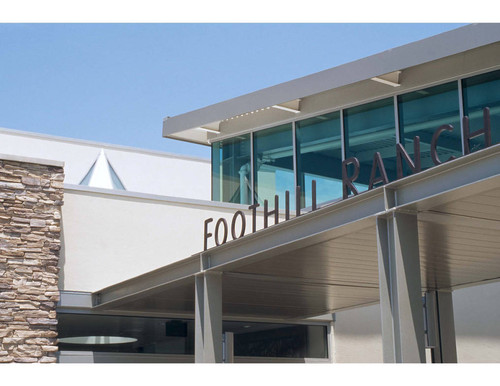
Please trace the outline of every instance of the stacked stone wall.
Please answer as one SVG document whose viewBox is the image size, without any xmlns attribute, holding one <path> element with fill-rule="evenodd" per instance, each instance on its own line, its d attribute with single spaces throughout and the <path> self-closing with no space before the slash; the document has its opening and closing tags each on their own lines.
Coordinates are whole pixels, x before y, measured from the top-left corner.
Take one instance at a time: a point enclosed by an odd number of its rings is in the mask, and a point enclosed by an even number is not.
<svg viewBox="0 0 500 386">
<path fill-rule="evenodd" d="M 61 207 L 63 203 L 63 184 L 64 176 L 62 167 L 0 159 L 0 363 L 19 362 L 36 362 L 49 363 L 56 362 L 57 342 L 57 329 L 56 306 L 59 299 L 58 282 L 58 264 L 60 245 L 61 217 Z"/>
</svg>

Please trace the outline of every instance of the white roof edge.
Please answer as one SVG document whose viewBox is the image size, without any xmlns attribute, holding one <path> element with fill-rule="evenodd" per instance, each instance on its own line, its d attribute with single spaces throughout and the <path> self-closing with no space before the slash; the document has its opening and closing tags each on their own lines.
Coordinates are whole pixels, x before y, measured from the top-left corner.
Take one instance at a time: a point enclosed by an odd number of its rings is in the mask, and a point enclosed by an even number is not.
<svg viewBox="0 0 500 386">
<path fill-rule="evenodd" d="M 446 57 L 500 41 L 500 22 L 490 24 L 473 24 L 462 27 L 391 49 L 348 63 L 247 94 L 173 117 L 163 118 L 163 136 L 165 137 L 175 133 L 216 122 L 251 111 L 305 97 L 392 72 Z"/>
<path fill-rule="evenodd" d="M 45 159 L 29 157 L 0 153 L 0 161 L 6 160 L 7 161 L 21 162 L 26 163 L 46 165 L 47 166 L 64 167 L 65 163 L 62 161 Z"/>
<path fill-rule="evenodd" d="M 198 199 L 159 195 L 155 194 L 129 191 L 109 189 L 64 183 L 64 187 L 65 191 L 81 192 L 103 194 L 113 196 L 128 197 L 134 199 L 139 199 L 166 202 L 176 204 L 201 206 L 233 210 L 248 210 L 248 205 L 237 204 Z"/>
<path fill-rule="evenodd" d="M 138 148 L 130 146 L 112 144 L 80 139 L 71 138 L 52 135 L 6 128 L 0 127 L 0 133 L 34 138 L 62 142 L 70 143 L 114 150 L 127 151 L 149 155 L 174 158 L 186 160 L 210 163 L 210 159 L 198 157 L 177 154 L 153 150 Z"/>
</svg>

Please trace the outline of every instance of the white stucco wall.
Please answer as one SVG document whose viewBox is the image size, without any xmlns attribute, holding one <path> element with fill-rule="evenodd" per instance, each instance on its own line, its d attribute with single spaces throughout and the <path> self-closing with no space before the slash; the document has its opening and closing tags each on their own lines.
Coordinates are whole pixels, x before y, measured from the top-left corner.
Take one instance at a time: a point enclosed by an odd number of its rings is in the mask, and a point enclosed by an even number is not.
<svg viewBox="0 0 500 386">
<path fill-rule="evenodd" d="M 0 129 L 0 153 L 46 159 L 59 160 L 65 162 L 65 183 L 78 185 L 85 176 L 97 158 L 101 149 L 104 149 L 107 158 L 128 191 L 206 200 L 211 200 L 211 171 L 210 160 L 132 148 L 107 144 L 103 144 L 5 129 Z"/>
<path fill-rule="evenodd" d="M 460 363 L 500 363 L 500 283 L 489 283 L 461 289 L 453 291 L 453 301 L 458 361 Z M 383 362 L 382 351 L 381 322 L 379 304 L 348 310 L 336 313 L 335 332 L 335 345 L 336 363 L 378 363 Z"/>
<path fill-rule="evenodd" d="M 126 193 L 120 195 L 118 192 L 76 187 L 72 189 L 65 189 L 64 204 L 62 211 L 62 248 L 60 260 L 60 288 L 69 291 L 95 291 L 188 257 L 203 250 L 204 236 L 204 219 L 214 218 L 214 222 L 210 224 L 210 232 L 214 233 L 215 223 L 221 216 L 227 219 L 229 227 L 235 211 L 244 207 L 236 205 L 222 205 L 204 201 L 187 203 L 175 198 L 160 197 L 154 198 Z M 246 233 L 251 232 L 251 214 L 246 210 Z M 257 221 L 258 228 L 262 227 L 262 219 L 260 215 Z M 214 239 L 210 238 L 209 247 L 214 245 Z M 228 240 L 233 239 L 229 233 Z"/>
<path fill-rule="evenodd" d="M 457 338 L 457 347 L 458 361 L 462 363 L 485 363 L 489 362 L 500 363 L 500 283 L 491 283 L 457 290 L 453 292 L 453 300 L 455 319 L 455 327 Z"/>
<path fill-rule="evenodd" d="M 379 305 L 375 305 L 367 306 L 339 312 L 335 314 L 334 337 L 334 343 L 335 359 L 336 363 L 383 363 L 381 325 Z"/>
</svg>

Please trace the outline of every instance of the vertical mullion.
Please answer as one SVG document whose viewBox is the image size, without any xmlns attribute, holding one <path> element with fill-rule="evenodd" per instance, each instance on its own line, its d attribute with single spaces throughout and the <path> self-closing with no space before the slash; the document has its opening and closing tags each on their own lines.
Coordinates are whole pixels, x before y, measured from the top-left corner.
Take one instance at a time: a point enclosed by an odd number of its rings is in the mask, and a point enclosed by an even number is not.
<svg viewBox="0 0 500 386">
<path fill-rule="evenodd" d="M 466 154 L 465 153 L 464 144 L 464 132 L 463 121 L 464 113 L 463 98 L 462 81 L 463 80 L 459 79 L 457 80 L 458 84 L 458 88 L 459 108 L 460 123 L 461 135 L 462 155 Z"/>
<path fill-rule="evenodd" d="M 250 133 L 250 160 L 251 166 L 250 170 L 251 176 L 251 196 L 250 205 L 254 204 L 255 195 L 254 191 L 255 191 L 254 164 L 254 132 Z"/>
<path fill-rule="evenodd" d="M 397 95 L 394 95 L 393 99 L 394 111 L 395 121 L 396 139 L 396 143 L 401 143 L 400 133 L 399 120 L 399 115 L 398 106 Z"/>
<path fill-rule="evenodd" d="M 341 139 L 341 149 L 342 161 L 344 161 L 346 157 L 345 139 L 344 126 L 344 111 L 342 108 L 340 111 Z"/>
<path fill-rule="evenodd" d="M 220 202 L 224 202 L 224 184 L 223 163 L 223 155 L 224 153 L 222 141 L 218 143 L 220 143 L 218 154 L 218 160 L 219 166 L 218 170 L 219 176 L 219 200 Z"/>
<path fill-rule="evenodd" d="M 211 201 L 214 201 L 214 186 L 213 182 L 214 178 L 214 160 L 213 151 L 214 153 L 213 146 L 214 146 L 213 143 L 209 146 L 211 146 L 211 169 L 210 167 L 211 173 L 211 187 L 210 185 L 211 192 L 210 190 L 211 197 Z"/>
<path fill-rule="evenodd" d="M 295 121 L 292 122 L 293 150 L 293 165 L 294 177 L 294 181 L 295 189 L 298 185 L 299 187 L 298 174 L 297 154 L 296 137 L 296 125 Z M 300 198 L 295 197 L 295 202 L 300 202 Z M 305 193 L 305 186 L 304 188 L 304 195 Z M 296 192 L 296 189 L 292 190 Z"/>
<path fill-rule="evenodd" d="M 293 123 L 292 121 L 292 125 L 293 145 L 293 160 L 294 176 L 295 186 L 298 186 L 298 175 L 297 170 L 298 166 L 297 161 L 297 156 L 296 137 L 296 125 L 295 120 Z"/>
</svg>

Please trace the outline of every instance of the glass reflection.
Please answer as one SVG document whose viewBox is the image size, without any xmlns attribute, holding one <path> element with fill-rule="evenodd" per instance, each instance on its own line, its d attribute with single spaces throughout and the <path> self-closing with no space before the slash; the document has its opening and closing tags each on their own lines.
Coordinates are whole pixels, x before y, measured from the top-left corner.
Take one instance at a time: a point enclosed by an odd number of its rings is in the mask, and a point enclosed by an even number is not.
<svg viewBox="0 0 500 386">
<path fill-rule="evenodd" d="M 217 142 L 212 144 L 212 200 L 217 201 L 245 204 L 250 204 L 251 198 L 251 178 L 250 143 L 250 135 L 248 134 Z"/>
<path fill-rule="evenodd" d="M 436 129 L 443 125 L 453 125 L 453 131 L 444 131 L 439 137 L 436 148 L 438 157 L 443 163 L 452 156 L 458 157 L 462 156 L 461 131 L 457 81 L 444 84 L 432 87 L 398 96 L 398 100 L 400 135 L 400 141 L 409 155 L 414 159 L 414 149 L 413 144 L 415 135 L 420 137 L 420 146 L 422 170 L 435 166 L 431 158 L 430 146 L 432 138 Z M 411 174 L 408 168 L 404 162 L 403 175 Z"/>
<path fill-rule="evenodd" d="M 469 116 L 469 121 L 470 133 L 478 130 L 484 128 L 483 119 L 483 108 L 490 107 L 492 145 L 496 144 L 500 142 L 500 70 L 484 74 L 462 80 L 464 107 L 464 115 Z M 484 135 L 472 139 L 469 141 L 471 152 L 483 149 L 485 145 L 484 139 Z"/>
<path fill-rule="evenodd" d="M 292 125 L 291 123 L 253 133 L 254 135 L 254 156 L 255 202 L 263 205 L 264 200 L 268 200 L 270 204 L 270 209 L 274 208 L 274 196 L 279 195 L 280 210 L 285 208 L 285 190 L 290 191 L 290 208 L 295 209 L 295 182 L 293 160 L 293 148 Z"/>
<path fill-rule="evenodd" d="M 301 188 L 301 207 L 308 207 L 312 206 L 311 189 L 312 180 L 316 180 L 317 186 L 317 200 L 318 204 L 342 197 L 342 181 L 341 164 L 342 160 L 341 137 L 340 112 L 335 112 L 296 122 L 296 131 L 297 171 L 298 183 Z"/>
<path fill-rule="evenodd" d="M 189 355 L 194 355 L 194 321 L 190 319 L 171 319 L 147 317 L 76 314 L 59 313 L 58 320 L 59 350 L 64 351 L 84 351 L 118 353 Z M 232 321 L 223 321 L 223 332 L 233 332 L 235 355 L 253 357 L 327 358 L 327 334 L 326 327 L 322 325 L 303 325 Z M 74 342 L 71 338 L 84 336 L 88 338 L 83 344 L 79 341 Z M 92 338 L 101 337 L 114 338 L 106 342 L 101 340 L 92 342 Z M 123 337 L 127 337 L 127 341 L 116 341 Z"/>
<path fill-rule="evenodd" d="M 385 99 L 354 107 L 344 110 L 344 120 L 346 152 L 346 158 L 355 157 L 359 160 L 360 166 L 360 172 L 358 177 L 354 184 L 358 191 L 360 192 L 368 189 L 369 181 L 375 153 L 380 152 L 389 181 L 396 180 L 396 153 L 395 146 L 396 142 L 395 129 L 395 121 L 393 103 L 393 98 Z M 353 175 L 353 165 L 348 165 L 348 174 Z M 378 170 L 375 177 L 381 176 Z"/>
</svg>

